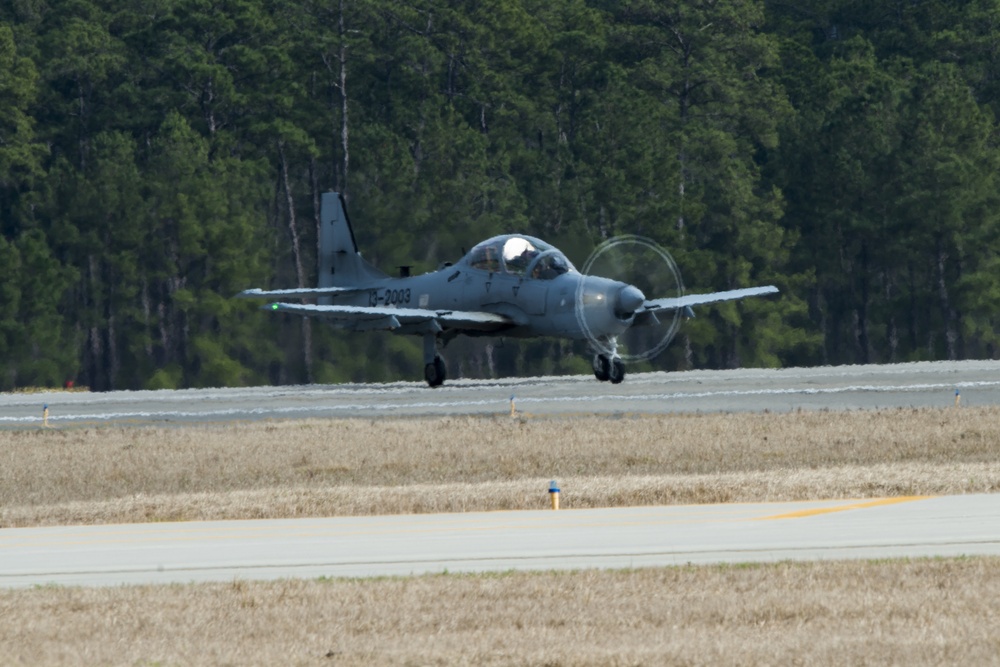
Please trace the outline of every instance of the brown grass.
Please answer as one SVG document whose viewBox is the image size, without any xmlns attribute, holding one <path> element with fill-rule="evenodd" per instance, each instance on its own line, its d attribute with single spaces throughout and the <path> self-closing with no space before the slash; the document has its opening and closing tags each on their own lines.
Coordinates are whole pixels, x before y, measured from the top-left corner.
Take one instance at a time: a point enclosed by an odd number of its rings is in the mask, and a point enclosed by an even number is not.
<svg viewBox="0 0 1000 667">
<path fill-rule="evenodd" d="M 508 418 L 356 419 L 193 425 L 180 428 L 95 428 L 0 431 L 0 526 L 239 518 L 258 518 L 544 508 L 549 478 L 559 480 L 565 508 L 993 492 L 1000 488 L 1000 464 L 995 453 L 1000 442 L 1000 408 L 830 413 L 687 415 L 649 417 Z"/>
<path fill-rule="evenodd" d="M 906 665 L 984 665 L 1000 663 L 1000 610 L 1000 559 L 979 559 L 693 567 L 629 571 L 466 576 L 448 575 L 356 581 L 294 581 L 89 589 L 58 588 L 0 592 L 0 665 L 540 665 L 763 665 L 767 664 Z"/>
<path fill-rule="evenodd" d="M 436 576 L 365 580 L 250 582 L 208 585 L 0 590 L 0 665 L 527 665 L 1000 664 L 1000 558 L 684 567 L 636 571 Z M 276 517 L 545 507 L 548 479 L 559 479 L 565 507 L 994 492 L 1000 487 L 1000 407 L 950 410 L 553 419 L 467 418 L 306 421 L 152 428 L 118 428 L 0 431 L 0 526 L 212 518 Z"/>
</svg>

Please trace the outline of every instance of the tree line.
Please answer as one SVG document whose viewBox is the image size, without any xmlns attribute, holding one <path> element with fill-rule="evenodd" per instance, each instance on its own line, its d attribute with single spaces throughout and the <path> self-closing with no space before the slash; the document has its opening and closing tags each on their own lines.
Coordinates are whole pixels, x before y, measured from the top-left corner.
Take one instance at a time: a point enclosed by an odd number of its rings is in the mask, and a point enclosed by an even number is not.
<svg viewBox="0 0 1000 667">
<path fill-rule="evenodd" d="M 324 190 L 344 192 L 364 256 L 391 273 L 399 264 L 429 271 L 493 234 L 520 230 L 563 248 L 578 266 L 601 240 L 629 232 L 653 239 L 671 251 L 689 290 L 721 290 L 773 282 L 782 296 L 703 309 L 652 368 L 813 365 L 997 356 L 1000 302 L 997 109 L 1000 104 L 1000 1 L 821 0 L 811 3 L 739 0 L 453 0 L 13 0 L 0 8 L 0 389 L 74 381 L 97 390 L 369 380 L 420 377 L 420 339 L 350 334 L 299 318 L 270 316 L 231 296 L 245 288 L 315 285 L 318 203 Z M 583 345 L 543 341 L 454 342 L 446 351 L 453 377 L 588 371 Z"/>
</svg>

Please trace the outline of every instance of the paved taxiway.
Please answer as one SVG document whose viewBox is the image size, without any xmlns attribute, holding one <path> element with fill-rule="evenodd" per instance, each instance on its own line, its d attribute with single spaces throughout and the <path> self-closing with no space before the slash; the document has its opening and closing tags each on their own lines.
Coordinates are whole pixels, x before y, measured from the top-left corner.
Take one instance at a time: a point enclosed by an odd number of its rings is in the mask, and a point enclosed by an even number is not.
<svg viewBox="0 0 1000 667">
<path fill-rule="evenodd" d="M 599 567 L 618 568 L 728 562 L 977 555 L 1000 555 L 1000 494 L 921 498 L 917 497 L 809 502 L 576 510 L 251 521 L 164 523 L 141 525 L 0 529 L 0 587 L 17 587 L 48 584 L 95 585 L 221 581 L 299 577 L 357 577 L 452 572 L 571 569 Z"/>
<path fill-rule="evenodd" d="M 337 385 L 95 393 L 61 392 L 31 394 L 0 394 L 0 428 L 40 425 L 44 406 L 49 406 L 49 425 L 117 423 L 135 424 L 280 418 L 422 416 L 508 414 L 512 394 L 518 410 L 532 415 L 754 411 L 871 409 L 893 407 L 946 407 L 954 404 L 955 392 L 960 391 L 962 405 L 1000 404 L 1000 361 L 965 361 L 771 370 L 761 369 L 631 374 L 620 386 L 597 382 L 592 376 L 550 377 L 493 381 L 457 380 L 433 390 L 419 381 L 371 385 Z"/>
</svg>

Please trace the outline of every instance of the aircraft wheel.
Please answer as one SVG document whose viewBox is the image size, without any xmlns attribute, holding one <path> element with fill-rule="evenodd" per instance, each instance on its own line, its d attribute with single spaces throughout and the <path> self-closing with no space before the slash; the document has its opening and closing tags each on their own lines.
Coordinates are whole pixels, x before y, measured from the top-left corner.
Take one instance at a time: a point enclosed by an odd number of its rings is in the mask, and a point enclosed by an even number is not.
<svg viewBox="0 0 1000 667">
<path fill-rule="evenodd" d="M 592 365 L 596 379 L 602 382 L 608 381 L 610 377 L 611 365 L 610 361 L 607 356 L 598 353 L 593 360 Z"/>
<path fill-rule="evenodd" d="M 615 358 L 611 363 L 611 366 L 609 370 L 609 379 L 611 383 L 618 384 L 622 382 L 626 373 L 623 361 L 619 358 Z"/>
<path fill-rule="evenodd" d="M 434 361 L 425 365 L 425 379 L 429 386 L 434 387 L 440 386 L 446 378 L 447 372 L 443 358 L 439 356 L 435 356 Z"/>
</svg>

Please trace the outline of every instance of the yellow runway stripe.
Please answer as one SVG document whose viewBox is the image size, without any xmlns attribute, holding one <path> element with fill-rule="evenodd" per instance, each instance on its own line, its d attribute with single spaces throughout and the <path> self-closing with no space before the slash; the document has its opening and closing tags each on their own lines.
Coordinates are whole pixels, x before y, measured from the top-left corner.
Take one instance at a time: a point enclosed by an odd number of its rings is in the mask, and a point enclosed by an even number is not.
<svg viewBox="0 0 1000 667">
<path fill-rule="evenodd" d="M 768 520 L 801 518 L 844 511 L 896 504 L 921 500 L 932 498 L 934 496 L 906 496 L 902 497 L 883 498 L 869 501 L 854 503 L 832 507 L 816 508 L 763 517 L 759 517 L 753 520 Z"/>
</svg>

